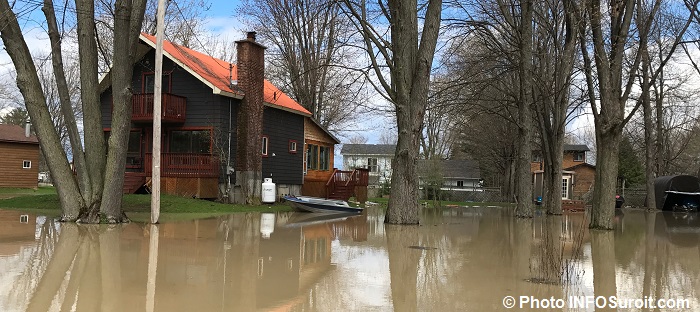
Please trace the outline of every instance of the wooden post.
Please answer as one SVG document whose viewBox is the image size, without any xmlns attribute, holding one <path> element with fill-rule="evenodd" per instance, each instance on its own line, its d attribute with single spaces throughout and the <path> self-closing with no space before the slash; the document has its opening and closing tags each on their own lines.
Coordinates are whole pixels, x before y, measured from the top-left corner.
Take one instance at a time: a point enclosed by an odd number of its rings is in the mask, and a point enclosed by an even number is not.
<svg viewBox="0 0 700 312">
<path fill-rule="evenodd" d="M 160 212 L 160 188 L 161 184 L 160 180 L 161 150 L 161 123 L 162 111 L 161 107 L 162 93 L 162 68 L 163 48 L 164 26 L 165 0 L 159 0 L 157 10 L 157 22 L 156 45 L 154 86 L 153 125 L 153 146 L 152 161 L 153 165 L 152 176 L 151 223 L 155 224 L 158 223 Z"/>
</svg>

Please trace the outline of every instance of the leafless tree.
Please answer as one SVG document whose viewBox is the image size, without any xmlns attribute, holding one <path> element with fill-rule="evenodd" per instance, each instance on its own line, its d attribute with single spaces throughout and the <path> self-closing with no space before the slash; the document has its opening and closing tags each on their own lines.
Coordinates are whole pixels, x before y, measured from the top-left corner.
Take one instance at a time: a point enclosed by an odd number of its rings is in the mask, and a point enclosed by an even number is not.
<svg viewBox="0 0 700 312">
<path fill-rule="evenodd" d="M 27 109 L 34 123 L 53 178 L 61 183 L 56 185 L 62 209 L 62 221 L 100 222 L 100 213 L 109 222 L 120 222 L 125 220 L 121 207 L 121 192 L 124 174 L 126 146 L 130 127 L 131 107 L 131 82 L 133 59 L 145 5 L 145 1 L 116 1 L 114 9 L 114 46 L 123 47 L 114 53 L 114 68 L 111 75 L 114 98 L 112 129 L 107 156 L 102 129 L 98 82 L 98 58 L 94 18 L 94 2 L 87 0 L 77 0 L 74 12 L 76 20 L 80 63 L 81 98 L 84 117 L 84 145 L 80 138 L 64 68 L 61 46 L 62 39 L 52 1 L 44 0 L 42 10 L 46 18 L 51 46 L 51 59 L 62 114 L 68 129 L 77 178 L 75 179 L 58 134 L 54 127 L 36 67 L 23 36 L 17 18 L 7 0 L 1 0 L 0 5 L 0 35 L 17 71 L 17 84 L 25 101 Z"/>
<path fill-rule="evenodd" d="M 338 131 L 347 127 L 356 117 L 364 103 L 366 95 L 362 88 L 364 83 L 362 75 L 351 67 L 357 57 L 349 45 L 352 27 L 348 17 L 341 13 L 341 1 L 311 0 L 288 1 L 274 0 L 255 1 L 246 0 L 238 11 L 246 17 L 250 26 L 259 31 L 263 43 L 268 45 L 270 57 L 266 60 L 271 64 L 269 72 L 270 78 L 279 85 L 303 106 L 308 109 L 321 125 L 333 131 Z"/>
<path fill-rule="evenodd" d="M 419 7 L 418 1 L 379 0 L 374 6 L 369 6 L 366 1 L 344 0 L 342 4 L 342 11 L 349 17 L 361 36 L 375 77 L 374 85 L 395 108 L 398 132 L 398 138 L 394 161 L 391 183 L 391 194 L 384 222 L 396 224 L 415 224 L 419 223 L 418 204 L 418 178 L 416 163 L 419 155 L 420 141 L 428 98 L 430 75 L 438 37 L 441 20 L 442 0 L 429 0 Z"/>
<path fill-rule="evenodd" d="M 656 13 L 662 9 L 662 3 L 656 2 L 650 6 L 641 1 L 637 6 L 636 22 L 643 27 L 639 27 L 639 39 L 641 58 L 640 80 L 641 94 L 639 98 L 643 109 L 646 174 L 646 201 L 648 209 L 655 209 L 655 197 L 654 180 L 658 173 L 659 163 L 658 153 L 663 149 L 663 131 L 662 127 L 663 121 L 664 84 L 666 82 L 662 74 L 666 70 L 666 65 L 673 55 L 684 36 L 693 19 L 692 11 L 697 10 L 698 0 L 684 1 L 689 9 L 687 19 L 680 18 L 672 13 L 668 8 L 660 14 Z M 661 90 L 658 94 L 651 94 L 657 90 Z M 656 107 L 654 112 L 652 104 Z M 653 97 L 655 103 L 651 102 Z M 684 21 L 680 23 L 675 21 Z"/>
<path fill-rule="evenodd" d="M 567 123 L 571 118 L 575 110 L 570 109 L 571 104 L 570 91 L 574 66 L 577 60 L 577 36 L 576 31 L 580 18 L 575 6 L 569 1 L 539 1 L 535 7 L 534 61 L 536 65 L 533 70 L 535 115 L 539 128 L 541 148 L 544 164 L 544 194 L 543 203 L 549 214 L 562 214 L 561 192 L 563 149 Z"/>
<path fill-rule="evenodd" d="M 597 151 L 595 186 L 593 197 L 593 208 L 591 216 L 590 227 L 594 229 L 610 229 L 614 227 L 613 219 L 614 215 L 615 187 L 617 179 L 619 146 L 623 129 L 632 114 L 626 114 L 625 109 L 637 75 L 642 54 L 633 47 L 630 39 L 633 35 L 632 26 L 636 0 L 619 1 L 606 3 L 609 7 L 603 7 L 600 0 L 592 0 L 583 3 L 582 10 L 586 17 L 580 25 L 579 29 L 589 103 L 594 117 Z M 593 50 L 593 59 L 591 59 L 590 50 Z M 635 105 L 633 112 L 639 107 Z M 603 17 L 607 12 L 608 16 Z"/>
</svg>

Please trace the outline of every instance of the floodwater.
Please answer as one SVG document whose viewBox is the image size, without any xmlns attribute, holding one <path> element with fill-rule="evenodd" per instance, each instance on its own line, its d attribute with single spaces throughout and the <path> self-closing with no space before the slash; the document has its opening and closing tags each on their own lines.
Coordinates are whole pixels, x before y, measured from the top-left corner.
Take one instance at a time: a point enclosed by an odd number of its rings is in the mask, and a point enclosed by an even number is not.
<svg viewBox="0 0 700 312">
<path fill-rule="evenodd" d="M 700 220 L 697 215 L 656 213 L 628 210 L 617 214 L 617 230 L 606 232 L 588 231 L 586 217 L 582 213 L 553 217 L 540 216 L 530 220 L 513 219 L 507 207 L 424 209 L 421 226 L 395 226 L 383 224 L 383 212 L 369 208 L 364 215 L 331 219 L 304 213 L 236 214 L 207 219 L 150 225 L 135 223 L 113 226 L 91 226 L 57 223 L 46 217 L 0 209 L 0 311 L 502 311 L 512 303 L 516 310 L 615 311 L 613 301 L 625 311 L 700 311 Z M 660 309 L 658 298 L 675 309 Z"/>
</svg>

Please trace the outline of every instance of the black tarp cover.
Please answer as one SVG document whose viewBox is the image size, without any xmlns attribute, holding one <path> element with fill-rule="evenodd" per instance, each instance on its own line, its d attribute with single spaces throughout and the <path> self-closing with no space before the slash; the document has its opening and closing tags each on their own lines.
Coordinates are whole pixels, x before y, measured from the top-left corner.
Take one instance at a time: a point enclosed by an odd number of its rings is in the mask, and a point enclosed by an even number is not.
<svg viewBox="0 0 700 312">
<path fill-rule="evenodd" d="M 655 186 L 656 205 L 656 209 L 669 210 L 673 210 L 673 205 L 684 205 L 687 200 L 697 201 L 700 196 L 700 179 L 694 176 L 686 175 L 676 175 L 674 176 L 664 176 L 656 178 L 654 182 Z"/>
</svg>

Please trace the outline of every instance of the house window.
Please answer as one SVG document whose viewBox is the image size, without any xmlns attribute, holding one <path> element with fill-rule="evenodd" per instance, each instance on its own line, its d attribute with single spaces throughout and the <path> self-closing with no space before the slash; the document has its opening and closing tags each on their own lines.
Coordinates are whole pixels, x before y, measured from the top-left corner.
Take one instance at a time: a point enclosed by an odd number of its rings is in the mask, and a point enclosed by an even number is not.
<svg viewBox="0 0 700 312">
<path fill-rule="evenodd" d="M 269 137 L 267 136 L 262 136 L 261 149 L 261 155 L 266 156 L 268 156 L 268 149 Z"/>
<path fill-rule="evenodd" d="M 330 155 L 332 147 L 327 146 L 323 146 L 312 144 L 307 144 L 306 159 L 307 157 L 306 165 L 308 170 L 330 170 Z"/>
<path fill-rule="evenodd" d="M 330 148 L 326 146 L 320 146 L 319 149 L 319 170 L 329 170 L 330 156 Z"/>
<path fill-rule="evenodd" d="M 140 130 L 136 131 L 131 131 L 129 134 L 127 153 L 127 160 L 126 164 L 127 168 L 140 168 L 142 163 L 141 150 L 141 145 L 142 139 Z"/>
<path fill-rule="evenodd" d="M 585 157 L 585 152 L 575 152 L 574 155 L 573 160 L 579 162 L 580 162 L 584 161 Z"/>
<path fill-rule="evenodd" d="M 542 159 L 541 155 L 537 153 L 533 153 L 532 156 L 532 162 L 541 162 L 542 160 Z"/>
<path fill-rule="evenodd" d="M 457 180 L 457 187 L 464 187 L 464 181 L 459 180 L 458 182 Z"/>
<path fill-rule="evenodd" d="M 211 130 L 175 130 L 170 132 L 169 148 L 169 152 L 174 153 L 184 153 L 207 154 L 211 153 Z"/>
<path fill-rule="evenodd" d="M 289 143 L 289 153 L 296 154 L 297 152 L 297 142 L 293 140 L 290 140 Z"/>
<path fill-rule="evenodd" d="M 368 158 L 367 164 L 367 168 L 368 168 L 370 172 L 378 172 L 378 164 L 377 166 L 378 161 L 377 158 Z"/>
<path fill-rule="evenodd" d="M 155 77 L 153 73 L 149 73 L 144 75 L 143 89 L 143 93 L 154 93 L 154 87 Z M 169 93 L 170 91 L 170 75 L 168 74 L 163 74 L 162 77 L 162 93 Z"/>
<path fill-rule="evenodd" d="M 307 168 L 311 170 L 317 170 L 318 168 L 318 145 L 308 144 L 307 147 Z"/>
<path fill-rule="evenodd" d="M 26 169 L 30 169 L 31 167 L 31 161 L 29 160 L 24 160 L 23 163 L 23 168 Z"/>
</svg>

